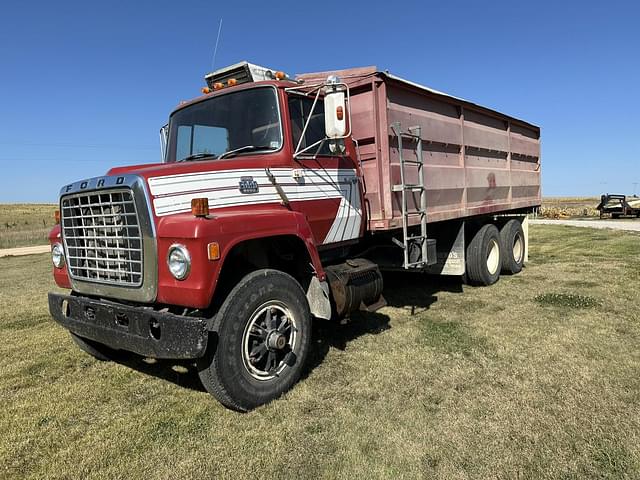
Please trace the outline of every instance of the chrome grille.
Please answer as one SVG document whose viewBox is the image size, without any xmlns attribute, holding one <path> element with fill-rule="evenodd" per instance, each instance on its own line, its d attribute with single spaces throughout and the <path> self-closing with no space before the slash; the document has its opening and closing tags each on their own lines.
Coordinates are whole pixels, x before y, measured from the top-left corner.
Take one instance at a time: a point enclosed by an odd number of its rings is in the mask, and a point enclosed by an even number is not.
<svg viewBox="0 0 640 480">
<path fill-rule="evenodd" d="M 130 189 L 115 189 L 83 193 L 62 197 L 61 202 L 61 220 L 68 268 L 72 279 L 99 283 L 114 284 L 121 286 L 138 287 L 142 285 L 143 277 L 143 244 L 141 230 L 133 194 Z"/>
</svg>

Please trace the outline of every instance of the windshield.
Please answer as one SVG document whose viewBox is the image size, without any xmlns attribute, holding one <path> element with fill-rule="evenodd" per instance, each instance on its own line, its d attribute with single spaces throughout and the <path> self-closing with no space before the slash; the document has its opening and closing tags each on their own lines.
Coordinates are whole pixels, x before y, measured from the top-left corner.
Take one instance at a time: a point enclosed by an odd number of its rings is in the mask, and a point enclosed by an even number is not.
<svg viewBox="0 0 640 480">
<path fill-rule="evenodd" d="M 263 87 L 230 93 L 209 99 L 181 109 L 171 116 L 169 124 L 169 136 L 166 162 L 184 161 L 215 158 L 229 152 L 237 150 L 236 154 L 260 151 L 278 150 L 282 144 L 282 137 L 277 98 L 275 88 Z"/>
</svg>

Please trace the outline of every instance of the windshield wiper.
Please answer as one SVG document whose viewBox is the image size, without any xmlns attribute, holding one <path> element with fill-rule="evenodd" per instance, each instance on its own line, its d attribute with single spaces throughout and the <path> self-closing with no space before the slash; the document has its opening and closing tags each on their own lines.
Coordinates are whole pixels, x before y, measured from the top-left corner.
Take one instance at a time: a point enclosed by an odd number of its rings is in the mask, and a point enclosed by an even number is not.
<svg viewBox="0 0 640 480">
<path fill-rule="evenodd" d="M 243 146 L 223 153 L 216 158 L 222 159 L 238 153 L 246 151 L 267 150 L 273 150 L 276 148 L 269 146 L 263 145 L 259 146 L 249 145 Z"/>
<path fill-rule="evenodd" d="M 179 162 L 183 162 L 193 160 L 197 160 L 207 158 L 220 158 L 216 155 L 211 153 L 195 153 L 190 155 L 179 160 L 177 161 Z"/>
</svg>

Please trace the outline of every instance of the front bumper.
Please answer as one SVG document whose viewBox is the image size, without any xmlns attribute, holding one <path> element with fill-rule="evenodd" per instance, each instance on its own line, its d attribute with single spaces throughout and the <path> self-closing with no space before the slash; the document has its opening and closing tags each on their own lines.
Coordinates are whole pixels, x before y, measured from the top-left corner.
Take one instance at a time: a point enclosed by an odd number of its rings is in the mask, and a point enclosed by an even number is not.
<svg viewBox="0 0 640 480">
<path fill-rule="evenodd" d="M 202 357 L 206 351 L 208 338 L 207 319 L 199 317 L 191 317 L 156 311 L 150 308 L 123 305 L 114 302 L 94 300 L 84 297 L 49 293 L 48 298 L 50 312 L 55 321 L 77 335 L 99 342 L 115 349 L 130 351 L 148 357 L 170 359 L 192 359 Z"/>
</svg>

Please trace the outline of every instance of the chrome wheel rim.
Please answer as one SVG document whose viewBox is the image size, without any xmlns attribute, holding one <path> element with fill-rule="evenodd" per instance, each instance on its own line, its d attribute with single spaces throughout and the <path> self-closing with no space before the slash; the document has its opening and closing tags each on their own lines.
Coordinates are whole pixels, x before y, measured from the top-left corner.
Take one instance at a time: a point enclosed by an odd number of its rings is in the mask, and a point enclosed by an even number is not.
<svg viewBox="0 0 640 480">
<path fill-rule="evenodd" d="M 293 364 L 299 337 L 295 318 L 287 306 L 281 302 L 275 301 L 269 301 L 258 308 L 251 316 L 245 328 L 242 340 L 243 362 L 246 369 L 253 378 L 260 380 L 268 380 L 278 377 L 286 367 Z"/>
<path fill-rule="evenodd" d="M 494 239 L 491 239 L 489 245 L 486 263 L 489 274 L 494 275 L 497 271 L 499 267 L 499 262 L 500 258 L 498 241 Z"/>
</svg>

